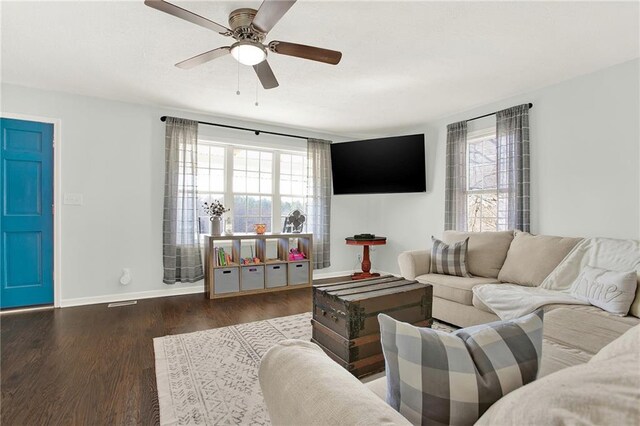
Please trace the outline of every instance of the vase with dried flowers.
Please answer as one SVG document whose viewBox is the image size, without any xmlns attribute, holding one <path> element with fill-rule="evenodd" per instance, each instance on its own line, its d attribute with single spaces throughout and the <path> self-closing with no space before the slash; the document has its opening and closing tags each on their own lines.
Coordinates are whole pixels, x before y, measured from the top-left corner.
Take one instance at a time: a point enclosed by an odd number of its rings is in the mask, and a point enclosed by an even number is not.
<svg viewBox="0 0 640 426">
<path fill-rule="evenodd" d="M 221 236 L 221 227 L 222 215 L 230 210 L 230 209 L 224 207 L 222 203 L 215 199 L 212 203 L 204 202 L 203 205 L 203 209 L 206 214 L 210 216 L 211 226 L 211 235 L 216 236 Z"/>
</svg>

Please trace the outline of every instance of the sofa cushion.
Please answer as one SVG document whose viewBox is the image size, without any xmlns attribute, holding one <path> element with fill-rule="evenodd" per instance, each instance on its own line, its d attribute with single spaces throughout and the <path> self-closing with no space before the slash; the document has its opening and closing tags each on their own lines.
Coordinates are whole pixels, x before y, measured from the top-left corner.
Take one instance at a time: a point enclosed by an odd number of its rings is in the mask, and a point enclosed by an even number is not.
<svg viewBox="0 0 640 426">
<path fill-rule="evenodd" d="M 506 259 L 503 266 L 498 275 L 498 279 L 503 282 L 507 282 L 527 286 L 539 286 L 542 282 L 565 257 L 581 239 L 575 238 L 540 235 L 533 235 L 525 232 L 517 231 L 507 253 Z"/>
<path fill-rule="evenodd" d="M 584 306 L 550 305 L 546 310 L 544 333 L 544 355 L 541 368 L 540 376 L 544 376 L 565 368 L 586 362 L 602 348 L 634 326 L 640 323 L 639 319 L 632 317 L 621 317 L 613 315 L 593 306 Z"/>
<path fill-rule="evenodd" d="M 614 271 L 593 267 L 586 265 L 571 287 L 571 295 L 581 300 L 586 301 L 593 305 L 613 314 L 621 316 L 626 316 L 632 303 L 636 296 L 637 278 L 636 270 L 624 272 Z"/>
<path fill-rule="evenodd" d="M 624 355 L 635 352 L 637 353 L 640 346 L 640 325 L 636 325 L 627 331 L 621 336 L 610 343 L 599 351 L 589 362 L 597 362 L 610 360 L 622 355 Z"/>
<path fill-rule="evenodd" d="M 577 305 L 559 308 L 548 312 L 545 321 L 545 338 L 587 353 L 592 356 L 605 346 L 634 326 L 640 323 L 639 319 L 632 317 L 621 317 L 613 315 L 593 306 L 581 306 Z"/>
<path fill-rule="evenodd" d="M 568 368 L 540 379 L 511 393 L 492 406 L 479 420 L 475 425 L 555 425 L 566 424 L 617 425 L 636 424 L 640 416 L 640 367 L 640 353 L 637 349 L 640 345 L 640 328 L 636 326 L 608 347 L 606 353 L 602 358 L 596 356 L 588 363 Z M 636 348 L 626 353 L 625 348 Z"/>
<path fill-rule="evenodd" d="M 415 277 L 415 279 L 422 283 L 433 285 L 433 296 L 449 300 L 466 305 L 472 305 L 473 294 L 472 289 L 476 285 L 492 283 L 497 283 L 496 279 L 480 277 L 461 277 L 439 274 L 426 274 Z"/>
<path fill-rule="evenodd" d="M 501 321 L 467 328 L 448 333 L 426 328 L 417 327 L 396 320 L 384 314 L 377 315 L 380 325 L 382 346 L 385 359 L 387 383 L 387 402 L 414 424 L 472 424 L 496 401 L 513 390 L 534 380 L 537 376 L 542 350 L 543 311 L 537 312 L 515 320 Z"/>
<path fill-rule="evenodd" d="M 466 277 L 470 276 L 467 269 L 467 261 L 466 261 L 468 245 L 468 240 L 453 243 L 449 245 L 438 239 L 432 236 L 431 264 L 430 271 L 434 273 Z"/>
<path fill-rule="evenodd" d="M 442 240 L 448 244 L 469 239 L 467 255 L 467 265 L 469 273 L 475 276 L 493 278 L 497 278 L 500 270 L 505 261 L 509 247 L 513 239 L 514 235 L 513 231 L 491 232 L 471 232 L 445 231 L 442 236 Z"/>
</svg>

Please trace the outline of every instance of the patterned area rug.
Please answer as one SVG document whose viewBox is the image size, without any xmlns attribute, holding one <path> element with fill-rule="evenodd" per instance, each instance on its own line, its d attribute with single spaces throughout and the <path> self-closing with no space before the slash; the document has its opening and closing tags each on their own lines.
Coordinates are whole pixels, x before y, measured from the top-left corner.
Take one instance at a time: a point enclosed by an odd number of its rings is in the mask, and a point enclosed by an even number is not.
<svg viewBox="0 0 640 426">
<path fill-rule="evenodd" d="M 230 425 L 237 424 L 270 425 L 269 419 L 258 382 L 258 367 L 261 358 L 267 350 L 281 340 L 290 339 L 311 340 L 311 312 L 302 314 L 184 334 L 155 338 L 154 343 L 157 385 L 161 425 Z M 453 328 L 435 322 L 434 328 L 450 332 Z"/>
</svg>

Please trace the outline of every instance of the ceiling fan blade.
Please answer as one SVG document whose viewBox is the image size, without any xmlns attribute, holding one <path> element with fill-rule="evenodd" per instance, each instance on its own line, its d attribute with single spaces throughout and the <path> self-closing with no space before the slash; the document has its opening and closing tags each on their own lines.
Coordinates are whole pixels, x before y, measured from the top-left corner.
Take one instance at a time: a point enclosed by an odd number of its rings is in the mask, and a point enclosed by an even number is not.
<svg viewBox="0 0 640 426">
<path fill-rule="evenodd" d="M 228 36 L 232 34 L 231 30 L 208 19 L 187 10 L 171 3 L 169 3 L 163 0 L 145 0 L 144 2 L 147 6 L 185 20 L 208 29 L 210 29 L 224 35 Z"/>
<path fill-rule="evenodd" d="M 279 41 L 272 41 L 269 45 L 269 49 L 274 52 L 280 54 L 302 58 L 335 65 L 339 63 L 342 57 L 342 53 L 340 52 L 311 46 Z"/>
<path fill-rule="evenodd" d="M 264 61 L 258 64 L 253 66 L 254 69 L 264 89 L 271 89 L 280 86 L 270 66 L 266 59 Z"/>
<path fill-rule="evenodd" d="M 254 18 L 253 19 L 252 23 L 255 28 L 267 34 L 291 7 L 292 7 L 296 0 L 264 0 Z"/>
<path fill-rule="evenodd" d="M 201 65 L 205 63 L 226 55 L 230 53 L 230 46 L 225 46 L 227 47 L 222 47 L 208 51 L 178 63 L 174 66 L 184 69 L 190 69 L 196 66 Z"/>
</svg>

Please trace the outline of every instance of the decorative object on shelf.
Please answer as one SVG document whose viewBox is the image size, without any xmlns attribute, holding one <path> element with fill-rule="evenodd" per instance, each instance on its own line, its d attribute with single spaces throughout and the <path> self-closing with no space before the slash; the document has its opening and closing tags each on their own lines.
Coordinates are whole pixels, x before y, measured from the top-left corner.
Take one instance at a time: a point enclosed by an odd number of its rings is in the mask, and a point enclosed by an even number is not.
<svg viewBox="0 0 640 426">
<path fill-rule="evenodd" d="M 225 220 L 225 222 L 224 231 L 226 235 L 232 235 L 233 233 L 233 225 L 231 217 L 227 217 Z"/>
<path fill-rule="evenodd" d="M 222 214 L 226 212 L 230 211 L 230 209 L 225 208 L 221 202 L 215 199 L 212 203 L 204 202 L 202 206 L 205 213 L 210 216 L 211 226 L 211 235 L 220 236 L 222 232 L 221 231 Z"/>
<path fill-rule="evenodd" d="M 284 221 L 283 229 L 283 233 L 302 233 L 304 225 L 306 221 L 306 217 L 301 211 L 296 209 L 287 216 Z"/>
<path fill-rule="evenodd" d="M 289 252 L 289 259 L 290 261 L 295 260 L 302 260 L 306 259 L 306 255 L 302 252 L 295 248 L 291 248 Z"/>
<path fill-rule="evenodd" d="M 264 223 L 256 223 L 258 224 L 254 224 L 254 229 L 257 234 L 264 234 L 266 231 L 267 225 Z"/>
</svg>

